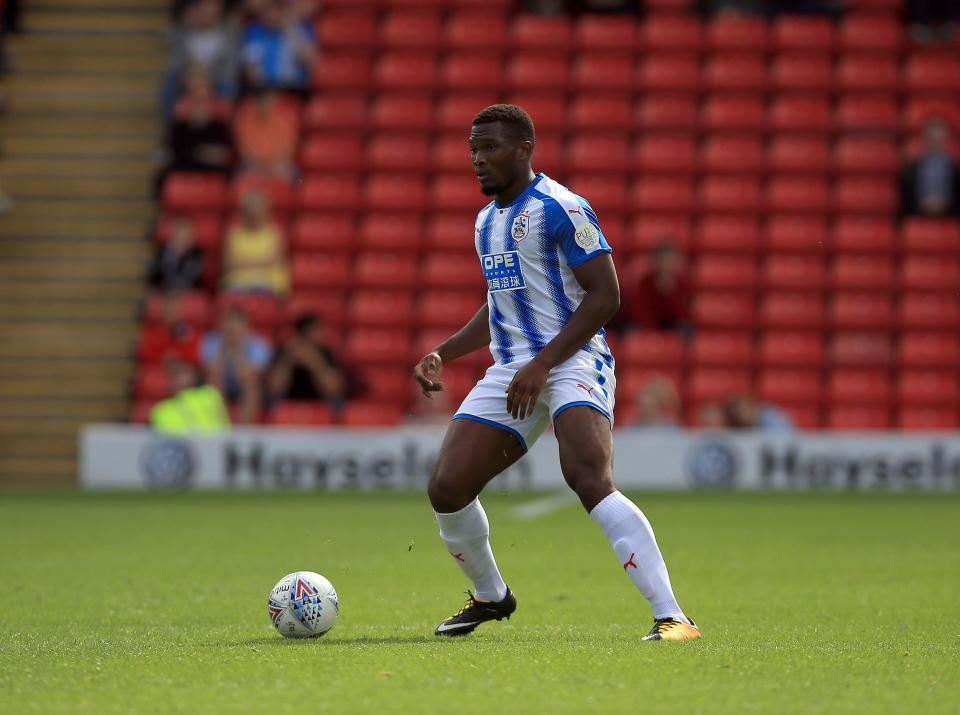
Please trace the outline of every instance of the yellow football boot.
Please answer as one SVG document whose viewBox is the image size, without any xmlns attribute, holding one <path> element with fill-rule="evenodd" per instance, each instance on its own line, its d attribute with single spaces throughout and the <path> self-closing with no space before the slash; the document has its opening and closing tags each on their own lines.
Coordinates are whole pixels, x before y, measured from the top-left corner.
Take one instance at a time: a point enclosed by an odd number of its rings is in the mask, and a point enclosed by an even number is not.
<svg viewBox="0 0 960 715">
<path fill-rule="evenodd" d="M 661 619 L 656 619 L 653 627 L 649 633 L 641 639 L 645 641 L 678 641 L 699 639 L 701 636 L 700 628 L 691 620 L 689 624 L 685 622 L 671 618 L 665 618 Z"/>
</svg>

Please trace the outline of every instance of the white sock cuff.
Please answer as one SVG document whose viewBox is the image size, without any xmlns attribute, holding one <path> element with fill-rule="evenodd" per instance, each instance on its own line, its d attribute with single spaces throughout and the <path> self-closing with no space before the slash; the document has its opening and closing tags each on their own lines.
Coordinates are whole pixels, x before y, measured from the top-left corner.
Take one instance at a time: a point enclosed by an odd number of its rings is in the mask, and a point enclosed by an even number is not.
<svg viewBox="0 0 960 715">
<path fill-rule="evenodd" d="M 440 527 L 441 535 L 457 538 L 475 538 L 489 535 L 489 524 L 479 499 L 475 499 L 458 511 L 450 513 L 434 512 Z"/>
<path fill-rule="evenodd" d="M 600 502 L 591 510 L 590 515 L 608 534 L 614 528 L 625 520 L 636 516 L 638 509 L 631 501 L 618 491 L 614 491 Z"/>
</svg>

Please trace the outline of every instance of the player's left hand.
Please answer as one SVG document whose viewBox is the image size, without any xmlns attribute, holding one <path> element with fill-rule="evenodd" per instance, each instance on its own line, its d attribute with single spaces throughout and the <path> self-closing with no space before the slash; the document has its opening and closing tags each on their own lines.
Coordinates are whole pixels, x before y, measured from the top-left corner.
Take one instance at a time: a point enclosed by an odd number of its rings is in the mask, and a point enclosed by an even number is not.
<svg viewBox="0 0 960 715">
<path fill-rule="evenodd" d="M 507 411 L 516 419 L 523 419 L 531 414 L 542 391 L 549 373 L 549 369 L 539 363 L 534 359 L 516 372 L 506 391 L 507 397 Z"/>
</svg>

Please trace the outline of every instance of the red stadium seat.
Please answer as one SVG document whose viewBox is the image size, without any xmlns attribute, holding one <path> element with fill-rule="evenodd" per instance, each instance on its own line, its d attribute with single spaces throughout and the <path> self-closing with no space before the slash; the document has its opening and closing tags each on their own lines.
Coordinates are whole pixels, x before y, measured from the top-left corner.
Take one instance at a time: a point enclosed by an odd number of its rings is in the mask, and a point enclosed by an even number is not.
<svg viewBox="0 0 960 715">
<path fill-rule="evenodd" d="M 831 430 L 848 431 L 879 430 L 888 428 L 890 424 L 889 410 L 885 407 L 857 406 L 849 406 L 842 405 L 831 407 L 828 413 L 826 426 Z"/>
<path fill-rule="evenodd" d="M 425 94 L 417 94 L 401 93 L 399 94 L 381 94 L 372 105 L 370 112 L 370 125 L 379 130 L 393 130 L 403 132 L 407 132 L 430 129 L 433 125 L 433 106 L 430 96 Z"/>
<path fill-rule="evenodd" d="M 230 208 L 235 210 L 240 206 L 247 195 L 254 192 L 264 195 L 267 199 L 274 214 L 284 216 L 292 209 L 294 202 L 293 190 L 289 181 L 280 177 L 252 174 L 244 174 L 235 178 L 230 187 Z"/>
<path fill-rule="evenodd" d="M 828 353 L 830 363 L 838 367 L 853 367 L 888 368 L 892 362 L 892 352 L 890 339 L 888 333 L 864 332 L 839 332 L 834 334 L 830 340 Z"/>
<path fill-rule="evenodd" d="M 673 55 L 651 54 L 640 64 L 639 79 L 639 84 L 646 92 L 695 92 L 699 89 L 700 79 L 700 72 L 698 62 L 694 56 L 686 55 Z"/>
<path fill-rule="evenodd" d="M 829 92 L 832 86 L 832 67 L 829 57 L 817 54 L 809 54 L 805 53 L 795 54 L 790 53 L 776 56 L 771 64 L 769 81 L 771 86 L 781 92 Z"/>
<path fill-rule="evenodd" d="M 348 258 L 344 255 L 333 255 L 325 253 L 304 253 L 298 255 L 291 265 L 291 276 L 295 294 L 302 290 L 328 290 L 332 288 L 346 288 L 350 283 L 350 266 Z"/>
<path fill-rule="evenodd" d="M 898 321 L 900 329 L 909 330 L 957 330 L 960 325 L 960 306 L 954 296 L 947 296 L 940 294 L 925 293 L 908 293 L 902 297 L 898 313 Z"/>
<path fill-rule="evenodd" d="M 465 211 L 465 213 L 451 213 L 429 214 L 427 219 L 426 234 L 427 249 L 431 252 L 438 251 L 465 253 L 475 253 L 474 233 L 475 215 Z"/>
<path fill-rule="evenodd" d="M 886 256 L 841 255 L 836 257 L 831 270 L 831 285 L 834 290 L 879 291 L 888 293 L 893 286 L 893 268 L 890 258 Z"/>
<path fill-rule="evenodd" d="M 648 134 L 635 144 L 631 163 L 636 171 L 651 174 L 692 174 L 696 167 L 695 143 L 692 136 L 685 134 Z"/>
<path fill-rule="evenodd" d="M 901 286 L 904 290 L 937 292 L 957 294 L 960 289 L 960 267 L 955 261 L 944 261 L 941 257 L 915 256 L 908 256 L 901 265 Z"/>
<path fill-rule="evenodd" d="M 817 213 L 826 212 L 829 207 L 829 199 L 827 182 L 820 178 L 803 178 L 776 176 L 768 183 L 766 201 L 767 209 L 772 212 L 797 213 Z"/>
<path fill-rule="evenodd" d="M 900 374 L 897 384 L 897 393 L 901 404 L 918 405 L 935 405 L 956 408 L 958 397 L 958 379 L 955 373 L 942 370 L 906 370 Z"/>
<path fill-rule="evenodd" d="M 347 316 L 349 323 L 352 327 L 381 327 L 400 328 L 409 327 L 413 322 L 414 313 L 412 296 L 406 291 L 359 290 L 353 293 L 347 306 Z"/>
<path fill-rule="evenodd" d="M 792 95 L 784 95 L 774 99 L 770 106 L 768 119 L 770 128 L 777 132 L 829 132 L 833 126 L 833 120 L 828 99 L 822 96 Z"/>
<path fill-rule="evenodd" d="M 266 423 L 276 427 L 295 426 L 323 426 L 335 424 L 335 416 L 330 406 L 321 402 L 305 401 L 282 401 L 271 408 L 266 417 Z"/>
<path fill-rule="evenodd" d="M 713 215 L 707 214 L 702 217 L 697 227 L 695 238 L 695 245 L 698 251 L 708 251 L 714 253 L 722 253 L 726 252 L 735 253 L 752 254 L 758 249 L 760 236 L 759 227 L 756 220 L 752 217 L 746 217 L 726 215 Z"/>
<path fill-rule="evenodd" d="M 960 254 L 960 227 L 955 220 L 945 219 L 907 218 L 903 224 L 901 239 L 903 248 L 909 253 L 922 254 L 944 254 L 955 255 Z"/>
<path fill-rule="evenodd" d="M 405 174 L 376 174 L 368 179 L 364 187 L 363 203 L 369 209 L 384 211 L 406 211 L 415 212 L 420 211 L 425 207 L 427 198 L 425 181 L 421 176 Z"/>
<path fill-rule="evenodd" d="M 151 402 L 156 402 L 171 396 L 172 390 L 168 375 L 167 367 L 163 365 L 142 365 L 138 370 L 134 390 L 134 397 L 136 401 Z"/>
<path fill-rule="evenodd" d="M 644 212 L 637 214 L 630 223 L 623 242 L 623 250 L 632 252 L 649 251 L 652 247 L 666 239 L 671 240 L 682 248 L 689 246 L 691 239 L 691 230 L 689 218 L 685 216 L 652 214 Z"/>
<path fill-rule="evenodd" d="M 213 212 L 223 210 L 226 205 L 227 191 L 225 179 L 221 175 L 206 173 L 192 173 L 176 172 L 168 175 L 164 182 L 162 199 L 164 208 L 167 212 Z"/>
<path fill-rule="evenodd" d="M 420 214 L 400 213 L 369 213 L 364 215 L 360 223 L 358 235 L 360 245 L 368 251 L 386 251 L 401 252 L 406 251 L 419 252 L 422 241 L 423 228 Z"/>
<path fill-rule="evenodd" d="M 697 125 L 697 102 L 693 96 L 666 94 L 648 94 L 643 101 L 637 103 L 635 122 L 638 128 L 644 131 L 657 131 L 661 130 L 680 131 L 692 131 Z"/>
<path fill-rule="evenodd" d="M 569 168 L 574 171 L 584 172 L 625 173 L 628 168 L 628 148 L 626 136 L 606 133 L 594 135 L 580 135 L 573 138 L 567 148 L 566 154 L 569 162 Z"/>
<path fill-rule="evenodd" d="M 669 332 L 647 331 L 629 332 L 623 340 L 617 355 L 618 362 L 622 362 L 625 366 L 632 367 L 676 368 L 682 366 L 684 360 L 685 346 L 681 337 L 675 333 Z"/>
<path fill-rule="evenodd" d="M 374 71 L 374 79 L 376 86 L 382 89 L 395 91 L 400 90 L 419 90 L 428 91 L 435 88 L 437 64 L 436 58 L 433 54 L 420 52 L 394 52 L 381 55 Z"/>
<path fill-rule="evenodd" d="M 476 292 L 448 291 L 428 291 L 420 295 L 418 299 L 415 312 L 418 324 L 424 328 L 445 328 L 455 331 L 467 323 L 477 312 L 481 305 Z"/>
<path fill-rule="evenodd" d="M 299 317 L 308 314 L 316 315 L 326 323 L 338 328 L 346 322 L 346 304 L 342 291 L 332 290 L 318 292 L 298 292 L 289 299 L 286 308 L 287 322 L 291 323 Z"/>
<path fill-rule="evenodd" d="M 762 92 L 766 85 L 766 66 L 762 55 L 716 54 L 709 59 L 703 68 L 703 80 L 706 90 L 714 92 Z"/>
<path fill-rule="evenodd" d="M 499 57 L 486 52 L 476 52 L 458 53 L 447 56 L 441 66 L 440 74 L 442 86 L 449 90 L 468 89 L 472 91 L 499 91 L 502 81 L 502 65 Z"/>
<path fill-rule="evenodd" d="M 524 51 L 541 50 L 553 52 L 566 51 L 572 46 L 573 26 L 568 15 L 542 15 L 530 13 L 517 15 L 509 27 L 509 42 L 513 48 Z"/>
<path fill-rule="evenodd" d="M 920 52 L 909 57 L 903 66 L 903 83 L 905 90 L 911 94 L 922 93 L 936 93 L 955 97 L 955 90 L 960 84 L 960 60 L 953 52 L 947 53 L 932 53 Z"/>
<path fill-rule="evenodd" d="M 219 254 L 220 246 L 223 236 L 223 225 L 219 213 L 210 214 L 202 213 L 189 216 L 192 233 L 197 244 L 206 251 Z M 164 244 L 168 241 L 176 215 L 166 214 L 158 221 L 155 237 L 157 243 Z"/>
<path fill-rule="evenodd" d="M 888 373 L 884 370 L 868 370 L 839 369 L 831 371 L 828 382 L 828 392 L 830 400 L 835 404 L 856 405 L 885 405 L 889 400 L 891 394 Z"/>
<path fill-rule="evenodd" d="M 958 426 L 957 409 L 952 406 L 942 407 L 920 406 L 905 406 L 900 409 L 895 426 L 901 430 L 926 432 L 944 430 L 955 431 Z"/>
<path fill-rule="evenodd" d="M 769 220 L 766 227 L 764 242 L 769 251 L 788 253 L 815 253 L 822 254 L 828 247 L 828 238 L 825 220 L 819 216 L 773 215 Z"/>
<path fill-rule="evenodd" d="M 699 368 L 692 371 L 687 381 L 687 391 L 690 399 L 696 403 L 724 400 L 739 393 L 750 392 L 750 370 L 735 369 Z"/>
<path fill-rule="evenodd" d="M 694 190 L 692 181 L 688 178 L 676 178 L 651 177 L 638 179 L 631 187 L 632 206 L 637 210 L 644 211 L 653 211 L 664 213 L 672 211 L 689 213 L 694 208 Z"/>
<path fill-rule="evenodd" d="M 331 174 L 316 174 L 306 176 L 298 188 L 297 203 L 299 211 L 320 211 L 324 210 L 353 211 L 359 204 L 359 185 L 356 177 L 351 175 Z"/>
<path fill-rule="evenodd" d="M 314 90 L 344 90 L 354 92 L 368 88 L 372 80 L 372 65 L 367 51 L 358 52 L 351 48 L 341 51 L 324 52 L 321 58 L 314 64 L 312 76 L 312 85 Z"/>
<path fill-rule="evenodd" d="M 836 127 L 845 132 L 862 131 L 882 131 L 891 132 L 896 131 L 898 124 L 898 111 L 897 104 L 892 96 L 880 95 L 841 97 L 836 110 L 835 121 Z"/>
<path fill-rule="evenodd" d="M 760 209 L 762 199 L 760 181 L 753 177 L 728 177 L 710 176 L 703 180 L 700 187 L 699 200 L 700 209 L 705 212 L 754 213 Z"/>
<path fill-rule="evenodd" d="M 907 332 L 901 338 L 898 348 L 898 362 L 903 367 L 926 368 L 935 368 L 956 370 L 960 365 L 960 345 L 956 335 L 933 332 Z"/>
<path fill-rule="evenodd" d="M 280 304 L 277 298 L 271 295 L 255 293 L 221 293 L 218 298 L 217 311 L 222 316 L 227 310 L 238 309 L 244 313 L 252 324 L 260 329 L 271 329 L 281 320 Z"/>
<path fill-rule="evenodd" d="M 409 343 L 407 332 L 403 330 L 375 329 L 359 329 L 351 331 L 347 339 L 344 354 L 345 359 L 350 363 L 356 365 L 381 365 L 385 364 L 406 365 L 408 361 Z"/>
<path fill-rule="evenodd" d="M 290 235 L 290 244 L 294 252 L 317 252 L 346 253 L 352 250 L 352 237 L 355 231 L 353 215 L 342 213 L 303 213 L 298 216 L 293 225 Z"/>
<path fill-rule="evenodd" d="M 765 295 L 760 305 L 760 321 L 767 329 L 790 330 L 810 330 L 819 329 L 823 322 L 823 305 L 821 297 L 814 293 L 771 293 Z"/>
<path fill-rule="evenodd" d="M 534 119 L 538 137 L 545 131 L 563 131 L 566 127 L 567 102 L 565 93 L 552 87 L 547 89 L 539 88 L 534 88 L 512 92 L 507 98 L 508 102 L 522 106 Z"/>
<path fill-rule="evenodd" d="M 778 51 L 830 52 L 833 48 L 834 38 L 834 25 L 827 17 L 799 16 L 786 14 L 780 16 L 774 21 L 772 29 L 772 43 Z"/>
<path fill-rule="evenodd" d="M 340 50 L 366 48 L 373 47 L 376 43 L 376 24 L 374 15 L 370 13 L 354 12 L 334 12 L 324 14 L 321 22 L 317 23 L 317 36 L 319 44 L 325 49 L 335 49 Z"/>
<path fill-rule="evenodd" d="M 786 173 L 823 173 L 828 170 L 830 163 L 830 153 L 828 141 L 823 136 L 801 135 L 784 135 L 775 137 L 769 147 L 767 163 L 769 168 L 772 172 Z"/>
<path fill-rule="evenodd" d="M 358 171 L 361 165 L 362 149 L 360 134 L 330 133 L 325 132 L 308 137 L 301 146 L 299 157 L 299 163 L 303 170 L 308 172 L 317 171 Z"/>
<path fill-rule="evenodd" d="M 455 13 L 448 21 L 444 29 L 442 41 L 447 48 L 455 50 L 467 49 L 495 53 L 501 51 L 506 43 L 506 22 L 504 17 L 491 12 L 479 12 L 470 11 Z"/>
<path fill-rule="evenodd" d="M 795 255 L 771 255 L 765 262 L 763 270 L 763 281 L 767 290 L 787 290 L 801 292 L 819 292 L 824 289 L 825 277 L 825 272 L 822 260 L 818 257 Z"/>
<path fill-rule="evenodd" d="M 572 65 L 571 74 L 574 88 L 584 91 L 596 91 L 629 92 L 634 85 L 634 73 L 635 65 L 631 56 L 622 53 L 614 54 L 608 54 L 590 53 L 577 58 Z"/>
<path fill-rule="evenodd" d="M 594 131 L 598 130 L 629 131 L 632 126 L 632 106 L 629 96 L 614 94 L 580 94 L 572 102 L 568 115 L 569 120 L 578 131 Z"/>
<path fill-rule="evenodd" d="M 453 175 L 442 175 L 433 180 L 429 190 L 429 205 L 431 210 L 452 211 L 477 211 L 490 201 L 480 191 L 476 178 L 468 174 L 457 174 Z"/>
<path fill-rule="evenodd" d="M 753 297 L 748 293 L 740 291 L 719 293 L 705 292 L 700 292 L 693 296 L 692 311 L 694 324 L 703 329 L 740 330 L 753 325 L 755 307 Z"/>
<path fill-rule="evenodd" d="M 644 4 L 646 9 L 654 16 L 661 16 L 682 14 L 689 12 L 689 2 L 686 0 L 647 0 Z"/>
<path fill-rule="evenodd" d="M 565 88 L 568 76 L 567 61 L 564 56 L 555 54 L 517 54 L 507 63 L 506 76 L 507 83 L 511 88 L 521 90 L 538 90 L 557 91 Z"/>
<path fill-rule="evenodd" d="M 432 163 L 433 167 L 442 171 L 459 172 L 465 171 L 470 165 L 469 147 L 463 132 L 441 136 L 434 144 Z"/>
<path fill-rule="evenodd" d="M 897 59 L 894 55 L 887 56 L 870 53 L 868 54 L 848 54 L 842 57 L 837 66 L 834 81 L 838 91 L 854 93 L 861 92 L 894 93 L 898 87 L 898 75 L 899 69 Z"/>
<path fill-rule="evenodd" d="M 211 318 L 211 309 L 209 296 L 200 291 L 187 291 L 179 294 L 179 312 L 181 320 L 197 328 L 202 328 L 210 324 Z M 151 292 L 148 296 L 145 307 L 144 318 L 147 324 L 157 324 L 163 321 L 165 303 L 167 302 L 167 298 L 162 292 Z"/>
<path fill-rule="evenodd" d="M 628 16 L 618 15 L 584 14 L 579 17 L 575 24 L 574 31 L 574 41 L 577 48 L 582 51 L 627 52 L 633 52 L 637 44 L 637 26 Z"/>
<path fill-rule="evenodd" d="M 897 188 L 889 179 L 872 177 L 843 177 L 836 183 L 833 203 L 835 211 L 843 213 L 894 214 L 897 210 L 898 203 Z"/>
<path fill-rule="evenodd" d="M 365 253 L 358 257 L 354 267 L 354 285 L 361 288 L 400 289 L 411 289 L 418 284 L 418 260 L 411 255 L 399 254 Z"/>
<path fill-rule="evenodd" d="M 900 48 L 903 42 L 904 30 L 902 23 L 894 17 L 852 15 L 844 20 L 840 25 L 839 43 L 844 51 L 869 51 L 895 54 Z"/>
<path fill-rule="evenodd" d="M 761 365 L 774 367 L 802 367 L 810 369 L 819 368 L 823 361 L 823 351 L 822 338 L 819 332 L 771 332 L 763 333 L 759 346 L 759 355 L 758 360 Z"/>
<path fill-rule="evenodd" d="M 406 403 L 413 389 L 411 377 L 400 370 L 373 366 L 366 369 L 363 374 L 363 381 L 366 387 L 364 397 L 369 400 L 381 401 L 388 404 L 400 405 Z M 419 354 L 414 360 L 419 360 Z"/>
<path fill-rule="evenodd" d="M 367 95 L 354 93 L 346 94 L 329 94 L 323 93 L 312 97 L 304 111 L 302 124 L 307 131 L 327 131 L 333 129 L 349 129 L 355 131 L 362 129 L 366 122 L 367 108 Z"/>
<path fill-rule="evenodd" d="M 698 18 L 688 15 L 681 16 L 673 15 L 660 15 L 654 14 L 647 18 L 639 27 L 640 44 L 649 55 L 658 55 L 666 52 L 681 53 L 688 53 L 695 56 L 701 49 L 703 32 Z"/>
<path fill-rule="evenodd" d="M 375 171 L 413 172 L 426 171 L 430 165 L 428 158 L 428 144 L 425 137 L 399 134 L 395 135 L 384 134 L 372 137 L 367 145 L 365 158 L 367 167 Z M 467 154 L 464 148 L 463 154 Z"/>
<path fill-rule="evenodd" d="M 910 96 L 904 109 L 901 121 L 905 130 L 912 133 L 920 131 L 925 123 L 932 117 L 939 117 L 944 119 L 954 131 L 960 129 L 960 100 L 951 96 Z"/>
<path fill-rule="evenodd" d="M 857 216 L 850 217 L 842 216 L 835 222 L 832 233 L 832 242 L 836 251 L 848 254 L 860 253 L 875 254 L 890 254 L 894 248 L 894 228 L 892 222 L 887 219 Z"/>
<path fill-rule="evenodd" d="M 839 173 L 853 173 L 878 175 L 884 172 L 891 174 L 895 173 L 899 167 L 899 158 L 896 146 L 892 140 L 882 137 L 864 137 L 853 136 L 841 138 L 835 146 L 833 161 L 834 169 Z"/>
<path fill-rule="evenodd" d="M 422 50 L 436 48 L 440 45 L 440 19 L 438 14 L 429 12 L 413 12 L 395 11 L 387 14 L 380 23 L 379 40 L 380 47 L 389 50 L 403 49 Z"/>
<path fill-rule="evenodd" d="M 804 369 L 767 369 L 762 372 L 759 379 L 757 392 L 760 399 L 780 406 L 787 404 L 816 406 L 819 402 L 821 387 L 821 379 L 819 371 Z"/>
<path fill-rule="evenodd" d="M 403 409 L 398 405 L 376 400 L 369 401 L 358 401 L 348 402 L 343 412 L 342 424 L 351 427 L 392 427 L 398 425 L 403 417 Z"/>
<path fill-rule="evenodd" d="M 762 142 L 760 136 L 715 135 L 708 137 L 701 147 L 700 160 L 701 167 L 710 173 L 761 173 L 764 164 Z"/>
<path fill-rule="evenodd" d="M 705 102 L 701 119 L 705 128 L 712 132 L 760 132 L 766 125 L 764 101 L 758 96 L 728 95 L 716 95 L 708 98 Z"/>
<path fill-rule="evenodd" d="M 752 290 L 756 283 L 756 266 L 752 257 L 707 254 L 701 257 L 696 263 L 692 272 L 693 283 L 698 290 L 714 290 L 719 291 Z"/>
<path fill-rule="evenodd" d="M 461 143 L 465 144 L 465 136 L 468 131 L 473 119 L 480 110 L 498 101 L 498 95 L 494 92 L 478 92 L 468 91 L 464 93 L 456 93 L 448 95 L 439 101 L 436 111 L 436 123 L 437 127 L 444 130 L 457 132 Z M 541 126 L 538 120 L 537 127 Z"/>
<path fill-rule="evenodd" d="M 753 343 L 750 334 L 740 331 L 734 332 L 700 331 L 691 340 L 689 358 L 692 366 L 697 367 L 713 366 L 733 369 L 749 367 L 753 361 Z"/>
<path fill-rule="evenodd" d="M 768 44 L 768 30 L 767 23 L 758 17 L 721 16 L 707 24 L 707 46 L 713 51 L 721 53 L 727 52 L 760 53 L 765 52 Z"/>
<path fill-rule="evenodd" d="M 485 286 L 476 253 L 472 255 L 466 254 L 439 254 L 427 256 L 421 276 L 423 287 L 442 289 L 467 290 L 479 289 Z"/>
<path fill-rule="evenodd" d="M 608 212 L 623 212 L 627 207 L 627 191 L 624 179 L 620 176 L 589 174 L 577 174 L 570 177 L 567 183 L 569 188 L 587 199 L 596 211 L 602 215 Z"/>
<path fill-rule="evenodd" d="M 869 293 L 842 293 L 834 296 L 830 306 L 830 321 L 834 328 L 842 330 L 874 329 L 881 330 L 888 329 L 892 323 L 892 307 L 888 296 Z"/>
</svg>

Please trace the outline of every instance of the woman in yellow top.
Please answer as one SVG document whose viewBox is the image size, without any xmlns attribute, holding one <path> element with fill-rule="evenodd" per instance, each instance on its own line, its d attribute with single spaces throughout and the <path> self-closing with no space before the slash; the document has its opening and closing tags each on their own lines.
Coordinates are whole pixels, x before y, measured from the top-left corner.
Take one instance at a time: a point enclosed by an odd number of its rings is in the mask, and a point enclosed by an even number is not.
<svg viewBox="0 0 960 715">
<path fill-rule="evenodd" d="M 289 274 L 281 231 L 270 219 L 268 201 L 262 193 L 252 192 L 243 198 L 241 222 L 231 228 L 227 236 L 224 252 L 223 284 L 227 290 L 244 291 L 262 291 L 285 296 L 289 290 Z"/>
</svg>

